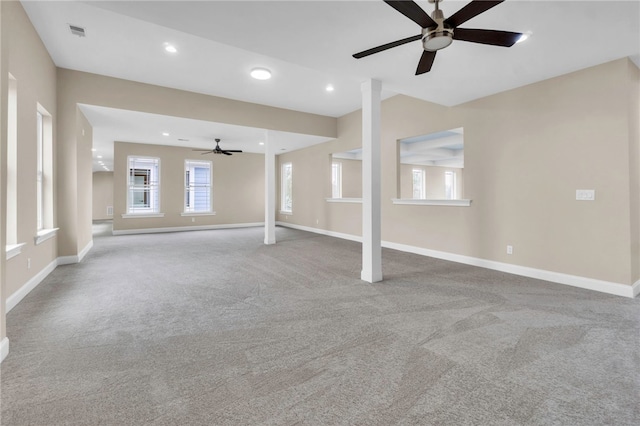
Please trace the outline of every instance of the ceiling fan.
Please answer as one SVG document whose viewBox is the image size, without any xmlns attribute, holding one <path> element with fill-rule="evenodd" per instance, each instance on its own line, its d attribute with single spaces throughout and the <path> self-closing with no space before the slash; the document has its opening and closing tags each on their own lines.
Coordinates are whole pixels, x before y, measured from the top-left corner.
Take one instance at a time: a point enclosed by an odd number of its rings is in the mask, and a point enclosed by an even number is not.
<svg viewBox="0 0 640 426">
<path fill-rule="evenodd" d="M 458 40 L 491 45 L 509 47 L 515 44 L 524 34 L 520 33 L 495 30 L 460 28 L 458 26 L 480 14 L 503 2 L 504 0 L 495 1 L 473 0 L 451 16 L 445 19 L 443 12 L 439 8 L 439 2 L 444 0 L 427 0 L 431 3 L 435 3 L 435 10 L 430 16 L 412 0 L 383 0 L 390 6 L 422 27 L 421 34 L 392 42 L 354 54 L 354 58 L 359 59 L 395 47 L 414 41 L 422 40 L 423 52 L 416 71 L 416 76 L 430 71 L 437 51 L 445 48 L 451 44 L 453 40 Z"/>
<path fill-rule="evenodd" d="M 193 149 L 193 151 L 204 151 L 201 155 L 209 154 L 214 153 L 212 154 L 217 154 L 232 155 L 232 153 L 241 153 L 244 151 L 240 150 L 224 150 L 219 147 L 219 145 L 220 139 L 216 138 L 215 140 L 216 144 L 215 148 L 211 150 L 197 149 Z"/>
</svg>

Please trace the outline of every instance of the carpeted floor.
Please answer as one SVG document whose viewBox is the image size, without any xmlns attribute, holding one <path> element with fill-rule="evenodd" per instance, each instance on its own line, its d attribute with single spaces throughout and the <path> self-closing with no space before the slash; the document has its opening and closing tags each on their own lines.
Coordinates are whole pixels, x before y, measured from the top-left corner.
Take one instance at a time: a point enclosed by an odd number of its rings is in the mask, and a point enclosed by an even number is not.
<svg viewBox="0 0 640 426">
<path fill-rule="evenodd" d="M 640 299 L 628 299 L 383 249 L 384 282 L 371 285 L 360 281 L 360 244 L 285 228 L 277 228 L 278 245 L 264 247 L 262 228 L 237 229 L 148 235 L 96 237 L 94 247 L 81 264 L 59 267 L 7 315 L 11 352 L 1 366 L 1 425 L 343 425 L 640 425 Z"/>
</svg>

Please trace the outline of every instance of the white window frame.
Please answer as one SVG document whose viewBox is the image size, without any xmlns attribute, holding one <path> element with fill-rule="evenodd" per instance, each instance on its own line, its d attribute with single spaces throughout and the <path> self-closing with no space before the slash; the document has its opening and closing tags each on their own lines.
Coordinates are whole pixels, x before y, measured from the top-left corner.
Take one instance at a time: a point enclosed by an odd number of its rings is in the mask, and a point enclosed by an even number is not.
<svg viewBox="0 0 640 426">
<path fill-rule="evenodd" d="M 190 160 L 185 160 L 184 183 L 185 187 L 184 196 L 184 206 L 183 215 L 209 214 L 213 213 L 213 199 L 212 186 L 213 170 L 212 161 L 204 160 Z M 195 195 L 199 188 L 207 189 L 208 205 L 206 209 L 201 209 L 197 210 L 195 204 Z M 208 182 L 204 183 L 195 181 L 195 167 L 208 168 Z"/>
<path fill-rule="evenodd" d="M 342 198 L 342 162 L 332 162 L 332 199 L 338 199 Z"/>
<path fill-rule="evenodd" d="M 445 199 L 449 200 L 453 200 L 457 199 L 457 173 L 454 171 L 445 171 Z"/>
<path fill-rule="evenodd" d="M 424 169 L 420 168 L 413 168 L 412 171 L 412 199 L 419 199 L 423 200 L 426 199 L 426 174 Z M 416 174 L 419 174 L 418 181 L 420 186 L 416 187 Z"/>
<path fill-rule="evenodd" d="M 162 217 L 165 215 L 160 212 L 161 200 L 161 163 L 160 159 L 156 157 L 136 156 L 127 156 L 126 176 L 127 192 L 127 213 L 122 215 L 123 218 L 138 217 Z M 132 169 L 141 168 L 148 162 L 151 168 L 143 170 L 149 170 L 147 183 L 140 185 L 131 180 L 137 176 L 131 174 Z M 132 203 L 135 192 L 141 192 L 139 191 L 147 192 L 148 201 L 147 202 L 148 206 L 136 206 Z"/>
<path fill-rule="evenodd" d="M 281 191 L 280 195 L 281 201 L 281 213 L 292 214 L 293 198 L 293 170 L 291 162 L 286 162 L 281 165 Z"/>
</svg>

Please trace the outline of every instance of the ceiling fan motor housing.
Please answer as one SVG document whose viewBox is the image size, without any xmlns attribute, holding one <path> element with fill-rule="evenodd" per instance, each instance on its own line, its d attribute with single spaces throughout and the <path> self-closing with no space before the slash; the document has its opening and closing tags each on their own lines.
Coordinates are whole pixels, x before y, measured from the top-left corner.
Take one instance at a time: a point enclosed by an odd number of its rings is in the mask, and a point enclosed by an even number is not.
<svg viewBox="0 0 640 426">
<path fill-rule="evenodd" d="M 453 42 L 453 29 L 445 27 L 444 22 L 444 16 L 442 10 L 436 9 L 432 14 L 432 18 L 438 25 L 434 28 L 423 28 L 422 32 L 423 36 L 422 41 L 424 50 L 429 51 L 436 51 L 447 47 Z"/>
</svg>

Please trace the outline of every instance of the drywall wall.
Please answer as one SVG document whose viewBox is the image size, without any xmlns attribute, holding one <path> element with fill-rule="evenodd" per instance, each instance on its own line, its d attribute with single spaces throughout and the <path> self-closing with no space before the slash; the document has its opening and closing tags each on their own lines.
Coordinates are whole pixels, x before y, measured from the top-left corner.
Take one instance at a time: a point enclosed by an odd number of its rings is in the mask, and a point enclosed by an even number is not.
<svg viewBox="0 0 640 426">
<path fill-rule="evenodd" d="M 8 133 L 4 131 L 0 131 L 0 363 L 8 354 L 8 340 L 6 336 L 6 296 L 7 292 L 6 283 L 6 257 L 5 252 L 1 247 L 6 247 L 7 239 L 7 228 L 6 224 L 7 216 L 7 148 Z M 3 33 L 5 28 L 2 3 L 0 1 L 0 129 L 6 129 L 8 114 L 6 106 L 8 101 L 8 37 Z"/>
<path fill-rule="evenodd" d="M 79 224 L 87 224 L 92 222 L 92 154 L 93 130 L 90 124 L 80 109 L 76 110 L 76 126 L 77 173 L 78 177 L 77 190 L 77 220 Z M 92 228 L 89 226 L 78 226 L 77 249 L 76 253 L 80 253 L 92 243 Z"/>
<path fill-rule="evenodd" d="M 630 198 L 630 167 L 629 108 L 629 60 L 622 59 L 453 107 L 448 108 L 400 95 L 382 102 L 382 238 L 386 241 L 499 262 L 629 285 L 634 282 L 631 257 Z M 472 199 L 471 207 L 395 205 L 390 201 L 399 194 L 398 140 L 459 127 L 465 128 L 464 198 Z M 361 119 L 358 111 L 338 119 L 338 138 L 334 141 L 307 149 L 280 155 L 280 161 L 292 161 L 294 173 L 294 212 L 289 216 L 277 215 L 279 221 L 329 230 L 334 223 L 342 223 L 345 206 L 321 202 L 330 190 L 330 179 L 312 180 L 312 176 L 329 176 L 329 154 L 359 147 L 361 138 Z M 596 201 L 576 201 L 576 189 L 595 189 Z M 340 231 L 358 236 L 361 232 L 356 221 L 351 221 L 353 227 Z M 515 248 L 512 256 L 506 253 L 507 243 Z"/>
<path fill-rule="evenodd" d="M 114 214 L 113 228 L 116 233 L 120 231 L 183 227 L 196 227 L 233 224 L 259 223 L 264 221 L 264 155 L 249 153 L 235 154 L 231 156 L 210 155 L 205 158 L 212 161 L 213 178 L 212 182 L 214 215 L 197 215 L 183 216 L 185 195 L 185 159 L 202 160 L 200 153 L 194 153 L 191 148 L 116 142 L 114 148 L 114 170 L 113 174 Z M 154 157 L 160 159 L 160 209 L 165 217 L 143 218 L 123 218 L 127 208 L 127 198 L 128 156 Z"/>
<path fill-rule="evenodd" d="M 113 213 L 108 214 L 108 207 L 113 208 L 113 172 L 93 172 L 92 193 L 93 200 L 92 205 L 92 220 L 102 220 L 113 219 Z"/>
<path fill-rule="evenodd" d="M 5 290 L 2 295 L 2 303 L 17 290 L 47 267 L 57 256 L 56 236 L 36 246 L 34 238 L 37 232 L 36 169 L 36 110 L 38 104 L 52 116 L 53 152 L 56 145 L 56 69 L 54 64 L 19 2 L 1 2 L 3 42 L 2 46 L 3 66 L 1 75 L 3 91 L 7 84 L 8 73 L 12 74 L 17 82 L 17 133 L 18 137 L 17 168 L 20 178 L 17 183 L 17 204 L 18 208 L 17 223 L 17 243 L 25 243 L 20 254 L 6 261 L 5 282 Z M 57 226 L 55 211 L 55 175 L 51 172 L 55 165 L 55 156 L 52 157 L 53 166 L 44 169 L 48 171 L 45 186 L 53 191 L 45 202 L 49 210 L 46 223 L 50 227 Z M 6 156 L 3 156 L 3 167 L 6 173 Z M 3 105 L 6 105 L 6 94 L 3 93 Z M 6 125 L 5 111 L 2 122 Z M 6 150 L 6 139 L 3 139 L 3 145 Z"/>
<path fill-rule="evenodd" d="M 640 280 L 640 70 L 633 61 L 628 61 L 629 83 L 628 97 L 629 99 L 629 148 L 630 188 L 631 248 L 631 275 L 633 283 Z"/>
</svg>

